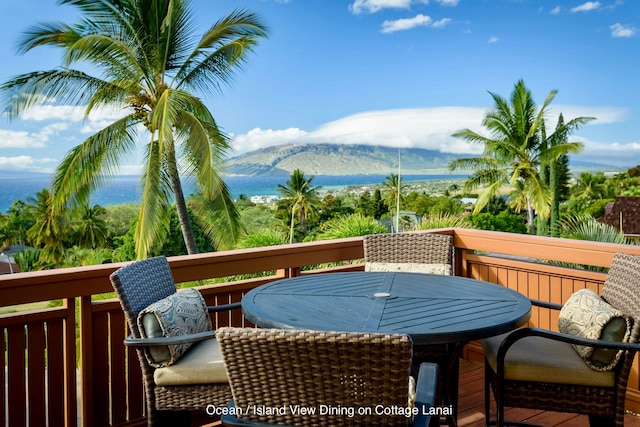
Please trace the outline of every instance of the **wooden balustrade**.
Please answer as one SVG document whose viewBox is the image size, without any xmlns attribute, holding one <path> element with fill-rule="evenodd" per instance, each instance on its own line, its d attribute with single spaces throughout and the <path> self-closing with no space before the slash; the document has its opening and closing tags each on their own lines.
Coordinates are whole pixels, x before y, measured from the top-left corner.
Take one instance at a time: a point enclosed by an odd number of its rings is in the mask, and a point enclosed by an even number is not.
<svg viewBox="0 0 640 427">
<path fill-rule="evenodd" d="M 0 276 L 0 307 L 60 300 L 63 306 L 0 315 L 0 343 L 5 350 L 0 355 L 0 365 L 5 366 L 0 372 L 0 423 L 13 426 L 30 425 L 73 426 L 144 425 L 141 375 L 133 350 L 125 348 L 122 342 L 127 333 L 124 318 L 117 299 L 97 300 L 96 295 L 113 292 L 108 277 L 120 264 L 62 269 Z M 539 259 L 607 267 L 616 252 L 625 252 L 640 256 L 640 247 L 462 229 L 448 229 L 434 231 L 453 235 L 456 251 L 455 274 L 485 280 L 507 286 L 533 298 L 562 303 L 576 289 L 587 287 L 600 291 L 605 277 L 603 273 L 538 263 Z M 253 287 L 279 278 L 330 271 L 362 270 L 363 247 L 361 238 L 346 239 L 174 257 L 169 260 L 176 282 L 209 281 L 199 287 L 209 305 L 238 301 Z M 640 412 L 640 384 L 636 365 L 629 382 L 628 408 Z M 558 321 L 546 309 L 534 309 L 530 324 L 554 329 Z M 248 325 L 239 311 L 228 314 L 217 314 L 213 320 L 216 327 L 225 325 L 240 326 Z M 265 272 L 275 272 L 265 277 L 212 284 L 210 279 Z M 465 353 L 471 360 L 481 360 L 480 348 L 472 342 Z"/>
</svg>

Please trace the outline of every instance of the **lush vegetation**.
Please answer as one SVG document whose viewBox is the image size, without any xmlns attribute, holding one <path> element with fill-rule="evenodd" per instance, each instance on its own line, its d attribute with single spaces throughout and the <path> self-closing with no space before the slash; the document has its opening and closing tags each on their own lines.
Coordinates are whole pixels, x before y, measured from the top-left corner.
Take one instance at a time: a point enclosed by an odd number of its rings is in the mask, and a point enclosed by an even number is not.
<svg viewBox="0 0 640 427">
<path fill-rule="evenodd" d="M 26 200 L 16 200 L 5 214 L 0 214 L 0 239 L 5 246 L 20 245 L 29 247 L 14 257 L 23 271 L 131 260 L 136 258 L 134 239 L 140 205 L 130 204 L 101 207 L 85 205 L 82 209 L 64 209 L 57 214 L 51 209 L 52 197 L 49 190 L 44 189 Z M 385 181 L 370 192 L 321 195 L 319 188 L 312 185 L 313 177 L 306 177 L 302 171 L 295 171 L 282 190 L 282 198 L 274 205 L 254 204 L 245 196 L 240 196 L 235 202 L 244 231 L 233 247 L 244 248 L 286 244 L 296 242 L 351 237 L 390 231 L 397 202 L 396 196 L 388 197 L 391 190 Z M 465 198 L 474 198 L 474 194 L 460 193 L 458 184 L 451 184 L 431 193 L 413 191 L 402 195 L 400 224 L 403 230 L 420 230 L 451 227 L 463 227 L 519 233 L 528 233 L 526 214 L 518 211 L 510 201 L 508 193 L 491 198 L 484 208 L 476 212 L 474 204 L 464 203 Z M 603 173 L 581 173 L 565 187 L 566 199 L 560 203 L 560 225 L 557 232 L 562 237 L 612 242 L 625 242 L 624 236 L 617 230 L 594 220 L 604 214 L 605 205 L 620 195 L 640 196 L 640 165 L 623 173 L 608 176 Z M 162 218 L 159 237 L 149 251 L 149 255 L 177 255 L 187 253 L 176 210 L 167 210 Z M 194 220 L 194 236 L 199 247 L 204 251 L 218 250 L 205 229 Z M 197 196 L 187 199 L 187 212 L 194 216 L 192 207 L 200 202 Z"/>
</svg>

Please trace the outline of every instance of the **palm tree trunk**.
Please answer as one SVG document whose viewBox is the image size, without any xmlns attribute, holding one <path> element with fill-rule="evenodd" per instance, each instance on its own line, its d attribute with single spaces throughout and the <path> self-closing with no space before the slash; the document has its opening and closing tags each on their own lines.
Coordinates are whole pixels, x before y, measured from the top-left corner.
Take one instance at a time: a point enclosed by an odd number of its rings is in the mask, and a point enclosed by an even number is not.
<svg viewBox="0 0 640 427">
<path fill-rule="evenodd" d="M 527 196 L 527 214 L 528 218 L 529 232 L 531 235 L 535 235 L 535 226 L 534 211 L 533 206 L 530 199 Z"/>
<path fill-rule="evenodd" d="M 549 174 L 550 184 L 552 192 L 552 199 L 550 213 L 550 226 L 551 236 L 556 237 L 560 236 L 559 235 L 559 186 L 557 168 L 557 161 L 551 163 L 550 168 Z"/>
<path fill-rule="evenodd" d="M 172 188 L 174 195 L 178 217 L 180 224 L 183 237 L 188 254 L 195 254 L 199 253 L 187 209 L 183 191 L 176 163 L 175 152 L 172 147 L 170 154 L 169 152 L 167 156 L 168 167 Z"/>
</svg>

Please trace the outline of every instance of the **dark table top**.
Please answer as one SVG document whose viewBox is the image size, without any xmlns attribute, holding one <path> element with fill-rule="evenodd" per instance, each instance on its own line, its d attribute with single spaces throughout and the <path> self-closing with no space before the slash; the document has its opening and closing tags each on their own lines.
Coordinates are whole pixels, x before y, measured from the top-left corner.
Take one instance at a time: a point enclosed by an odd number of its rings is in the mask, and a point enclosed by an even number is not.
<svg viewBox="0 0 640 427">
<path fill-rule="evenodd" d="M 247 293 L 242 301 L 242 309 L 245 317 L 258 326 L 264 327 L 290 329 L 306 329 L 359 332 L 400 333 L 410 335 L 416 344 L 438 344 L 470 341 L 496 335 L 510 331 L 526 323 L 530 319 L 531 305 L 527 297 L 507 288 L 486 282 L 460 277 L 412 273 L 360 272 L 310 275 L 280 280 L 256 288 Z"/>
</svg>

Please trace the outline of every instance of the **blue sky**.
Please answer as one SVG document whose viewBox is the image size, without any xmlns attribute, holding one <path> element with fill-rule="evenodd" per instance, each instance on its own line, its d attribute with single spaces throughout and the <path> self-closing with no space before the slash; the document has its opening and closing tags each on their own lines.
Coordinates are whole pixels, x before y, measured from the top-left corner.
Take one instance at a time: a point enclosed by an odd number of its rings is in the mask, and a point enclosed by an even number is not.
<svg viewBox="0 0 640 427">
<path fill-rule="evenodd" d="M 481 119 L 493 103 L 488 91 L 508 98 L 517 80 L 523 79 L 540 105 L 551 90 L 558 90 L 548 118 L 551 124 L 561 111 L 566 120 L 579 116 L 595 116 L 597 120 L 574 133 L 571 139 L 585 143 L 585 151 L 575 159 L 630 167 L 640 163 L 640 1 L 634 0 L 294 0 L 192 0 L 200 28 L 204 28 L 239 7 L 258 13 L 270 30 L 270 38 L 262 40 L 248 64 L 223 94 L 201 94 L 224 130 L 233 137 L 235 154 L 282 143 L 307 142 L 358 143 L 435 149 L 447 152 L 478 154 L 480 149 L 449 136 L 462 127 L 482 131 Z M 83 121 L 81 108 L 49 104 L 38 106 L 12 122 L 0 116 L 0 170 L 52 171 L 68 150 L 123 112 L 102 112 Z M 57 5 L 54 0 L 0 0 L 3 20 L 0 30 L 0 82 L 23 72 L 56 68 L 60 62 L 60 52 L 41 48 L 20 56 L 16 53 L 18 36 L 32 24 L 58 20 L 73 23 L 76 9 Z M 120 172 L 137 173 L 142 158 L 133 155 Z"/>
</svg>

